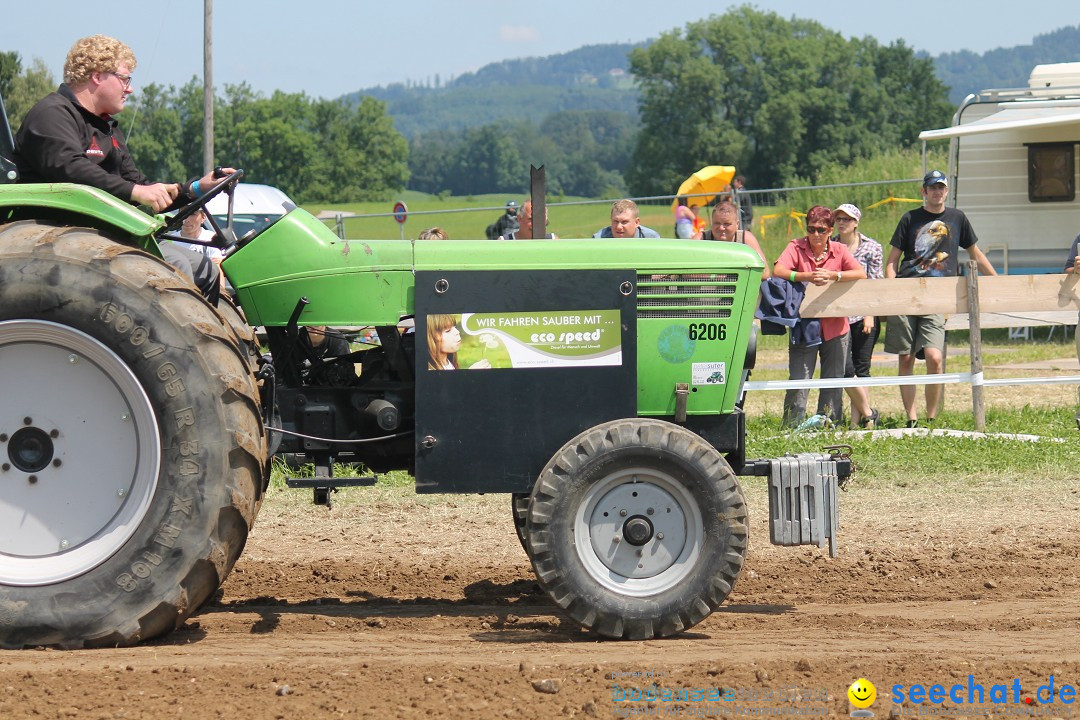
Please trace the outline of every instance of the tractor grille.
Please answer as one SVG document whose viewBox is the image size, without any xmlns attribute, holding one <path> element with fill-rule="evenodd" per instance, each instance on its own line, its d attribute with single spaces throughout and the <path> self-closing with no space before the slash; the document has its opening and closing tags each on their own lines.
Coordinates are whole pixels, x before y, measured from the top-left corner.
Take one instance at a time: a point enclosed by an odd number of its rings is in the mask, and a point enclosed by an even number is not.
<svg viewBox="0 0 1080 720">
<path fill-rule="evenodd" d="M 640 273 L 638 277 L 637 300 L 637 318 L 729 318 L 737 289 L 738 275 L 734 273 L 718 274 L 694 273 L 674 274 L 662 274 Z"/>
</svg>

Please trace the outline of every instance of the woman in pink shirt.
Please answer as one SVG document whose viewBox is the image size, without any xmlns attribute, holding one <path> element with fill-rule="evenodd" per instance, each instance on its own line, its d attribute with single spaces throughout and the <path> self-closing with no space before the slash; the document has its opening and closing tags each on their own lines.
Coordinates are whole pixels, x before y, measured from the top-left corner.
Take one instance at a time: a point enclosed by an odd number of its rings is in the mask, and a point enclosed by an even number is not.
<svg viewBox="0 0 1080 720">
<path fill-rule="evenodd" d="M 774 265 L 774 276 L 795 283 L 810 283 L 821 286 L 834 282 L 844 282 L 866 278 L 865 271 L 844 243 L 829 240 L 834 223 L 834 212 L 827 207 L 816 205 L 806 213 L 807 235 L 791 241 Z M 844 377 L 846 361 L 849 351 L 849 324 L 846 317 L 821 318 L 821 343 L 812 345 L 792 342 L 789 346 L 789 379 L 812 379 L 820 353 L 822 379 Z M 805 418 L 808 389 L 786 390 L 784 405 L 784 426 L 795 427 Z M 838 388 L 820 390 L 817 412 L 830 418 L 834 424 L 841 424 L 843 412 L 843 390 Z"/>
</svg>

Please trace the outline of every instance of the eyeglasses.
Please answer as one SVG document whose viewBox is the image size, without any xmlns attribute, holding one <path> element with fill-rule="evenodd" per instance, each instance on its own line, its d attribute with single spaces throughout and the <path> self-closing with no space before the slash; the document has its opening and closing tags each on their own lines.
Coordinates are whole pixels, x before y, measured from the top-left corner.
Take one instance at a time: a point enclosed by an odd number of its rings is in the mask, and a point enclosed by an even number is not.
<svg viewBox="0 0 1080 720">
<path fill-rule="evenodd" d="M 115 72 L 111 72 L 110 74 L 114 75 L 121 83 L 125 89 L 129 89 L 131 85 L 131 81 L 132 77 L 130 74 L 126 74 Z"/>
<path fill-rule="evenodd" d="M 816 235 L 821 235 L 828 234 L 831 230 L 831 228 L 822 226 L 809 226 L 806 233 Z"/>
<path fill-rule="evenodd" d="M 850 217 L 843 216 L 839 216 L 836 218 L 836 222 L 854 222 L 855 220 L 854 218 Z"/>
</svg>

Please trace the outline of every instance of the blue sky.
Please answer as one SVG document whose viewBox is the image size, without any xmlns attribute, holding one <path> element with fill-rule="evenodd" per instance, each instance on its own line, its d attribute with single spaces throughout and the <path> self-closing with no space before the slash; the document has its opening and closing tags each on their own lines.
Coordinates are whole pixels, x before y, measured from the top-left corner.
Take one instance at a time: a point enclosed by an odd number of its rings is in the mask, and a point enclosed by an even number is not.
<svg viewBox="0 0 1080 720">
<path fill-rule="evenodd" d="M 214 83 L 219 87 L 246 81 L 258 92 L 304 92 L 315 97 L 336 97 L 361 88 L 410 80 L 446 79 L 504 59 L 555 54 L 590 44 L 644 40 L 729 8 L 731 4 L 672 6 L 661 0 L 623 0 L 617 3 L 582 0 L 542 0 L 536 4 L 481 0 L 407 0 L 400 4 L 361 0 L 215 0 L 213 11 Z M 44 60 L 59 82 L 64 57 L 75 38 L 96 33 L 114 35 L 132 46 L 139 61 L 135 84 L 180 85 L 202 74 L 203 0 L 139 0 L 135 2 L 96 4 L 81 0 L 45 0 L 38 2 L 5 3 L 2 51 L 18 51 L 26 65 L 35 57 Z M 898 39 L 933 54 L 964 48 L 977 52 L 1029 43 L 1035 35 L 1080 22 L 1080 3 L 1075 0 L 1039 0 L 1033 7 L 1002 0 L 880 3 L 845 0 L 761 0 L 753 5 L 786 16 L 810 17 L 848 36 L 872 35 L 885 43 Z"/>
</svg>

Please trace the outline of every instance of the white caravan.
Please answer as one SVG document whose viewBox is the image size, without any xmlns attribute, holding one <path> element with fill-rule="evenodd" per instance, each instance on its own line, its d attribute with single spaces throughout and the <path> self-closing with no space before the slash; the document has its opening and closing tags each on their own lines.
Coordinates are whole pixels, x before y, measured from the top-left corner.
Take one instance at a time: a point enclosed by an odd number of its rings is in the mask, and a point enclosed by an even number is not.
<svg viewBox="0 0 1080 720">
<path fill-rule="evenodd" d="M 1072 241 L 1080 232 L 1080 201 L 1077 197 L 1077 145 L 1080 141 L 1080 62 L 1035 66 L 1026 89 L 987 89 L 967 97 L 957 110 L 951 127 L 923 132 L 919 138 L 925 141 L 949 139 L 950 203 L 965 212 L 971 220 L 981 247 L 998 271 L 1013 274 L 1062 273 Z"/>
</svg>

